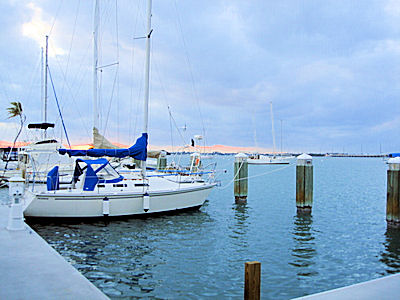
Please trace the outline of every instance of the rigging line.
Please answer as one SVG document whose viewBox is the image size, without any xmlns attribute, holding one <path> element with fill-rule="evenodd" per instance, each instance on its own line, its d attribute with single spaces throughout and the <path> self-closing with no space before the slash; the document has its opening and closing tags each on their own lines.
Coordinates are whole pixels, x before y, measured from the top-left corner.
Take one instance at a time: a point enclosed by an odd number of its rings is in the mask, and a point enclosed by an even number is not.
<svg viewBox="0 0 400 300">
<path fill-rule="evenodd" d="M 39 58 L 37 63 L 30 77 L 31 78 L 28 92 L 26 96 L 25 95 L 26 99 L 30 99 L 31 97 L 31 93 L 33 88 L 34 82 L 35 74 L 37 74 L 37 71 L 40 70 L 41 60 L 41 55 L 39 55 Z"/>
<path fill-rule="evenodd" d="M 76 112 L 78 112 L 80 121 L 81 120 L 83 120 L 83 117 L 79 109 L 78 110 L 79 106 L 75 98 L 70 85 L 69 85 L 61 66 L 61 64 L 56 55 L 55 58 L 55 59 L 58 65 L 60 71 L 66 84 L 66 85 L 70 92 L 72 101 L 74 102 L 74 107 Z M 83 121 L 82 124 L 88 136 L 91 136 L 91 134 L 89 134 L 89 131 L 85 123 Z M 50 42 L 50 47 L 52 47 L 52 45 Z M 82 84 L 82 81 L 80 81 L 80 84 Z M 80 87 L 79 88 L 80 90 Z"/>
<path fill-rule="evenodd" d="M 77 22 L 78 17 L 79 13 L 80 6 L 81 0 L 79 0 L 78 3 L 78 5 L 76 10 L 74 23 L 70 45 L 68 53 L 66 67 L 65 71 L 66 77 L 67 77 L 70 60 L 72 49 L 72 47 L 75 35 Z M 64 94 L 65 82 L 64 83 L 61 92 L 63 94 Z"/>
<path fill-rule="evenodd" d="M 166 92 L 165 87 L 161 78 L 159 70 L 158 65 L 155 59 L 153 59 L 153 64 L 157 75 L 159 79 L 160 83 L 164 98 L 164 100 L 168 110 L 170 119 L 170 124 L 172 119 L 177 130 L 182 139 L 182 143 L 185 144 L 185 139 L 180 130 L 175 120 L 172 115 L 171 109 L 167 101 Z M 171 141 L 172 139 L 172 129 L 171 131 Z M 154 47 L 151 48 L 154 49 Z"/>
<path fill-rule="evenodd" d="M 239 166 L 238 170 L 237 170 L 236 174 L 234 174 L 233 178 L 228 184 L 223 187 L 220 187 L 220 189 L 224 189 L 230 186 L 235 180 L 235 179 L 238 175 L 244 163 L 244 162 L 243 160 Z"/>
<path fill-rule="evenodd" d="M 115 16 L 116 30 L 116 36 L 117 54 L 117 62 L 119 62 L 119 35 L 118 16 L 118 0 L 116 0 L 115 3 L 115 12 L 116 18 Z M 116 71 L 117 81 L 117 93 L 116 98 L 117 96 L 117 101 L 119 100 L 119 93 L 120 87 L 119 82 L 120 84 L 119 77 L 119 66 L 118 66 Z M 119 144 L 120 140 L 120 126 L 117 126 L 117 141 Z M 117 102 L 117 120 L 119 121 L 120 117 L 120 107 Z"/>
<path fill-rule="evenodd" d="M 133 107 L 133 94 L 134 78 L 133 74 L 134 74 L 135 51 L 135 38 L 133 38 L 132 41 L 131 63 L 131 74 L 132 78 L 130 92 L 129 112 L 129 115 L 132 115 Z M 137 25 L 138 21 L 139 7 L 140 1 L 136 2 L 138 3 L 137 7 L 136 14 L 135 22 L 133 28 L 133 35 L 131 36 L 135 37 L 136 33 Z M 129 139 L 132 135 L 132 123 L 130 120 L 129 125 L 128 133 Z M 128 141 L 131 142 L 131 140 Z"/>
<path fill-rule="evenodd" d="M 155 59 L 154 60 L 154 66 L 160 83 L 164 101 L 167 107 L 169 115 L 170 130 L 171 138 L 171 145 L 173 149 L 173 135 L 171 117 L 172 119 L 172 113 L 169 105 L 167 99 L 165 86 L 161 78 L 158 65 Z M 179 131 L 179 128 L 176 129 Z M 185 142 L 183 139 L 183 143 Z"/>
<path fill-rule="evenodd" d="M 64 130 L 66 138 L 68 142 L 68 144 L 71 150 L 71 146 L 67 131 L 65 126 L 62 114 L 60 108 L 58 100 L 55 89 L 52 77 L 49 66 L 47 66 L 48 72 L 49 72 L 49 76 L 51 81 L 52 87 L 54 94 L 55 98 L 59 113 Z"/>
<path fill-rule="evenodd" d="M 287 168 L 291 167 L 291 165 L 285 166 L 275 170 L 270 171 L 255 175 L 242 178 L 238 179 L 236 179 L 237 176 L 244 162 L 242 162 L 237 172 L 231 181 L 226 185 L 225 186 L 220 188 L 220 189 L 224 189 L 228 187 L 235 181 L 239 181 L 247 179 L 254 178 L 267 175 L 270 174 L 280 171 L 281 171 Z"/>
<path fill-rule="evenodd" d="M 79 63 L 78 61 L 78 69 L 73 79 L 74 80 L 71 80 L 73 86 L 75 86 L 75 83 L 78 82 L 78 89 L 76 92 L 77 95 L 83 83 L 83 78 L 87 73 L 87 71 L 85 75 L 85 72 L 81 72 L 84 67 L 86 67 L 87 66 L 83 63 L 89 60 L 87 59 L 89 51 L 92 45 L 92 43 L 93 42 L 89 41 L 84 54 Z M 78 78 L 78 76 L 81 76 L 81 78 Z"/>
<path fill-rule="evenodd" d="M 61 0 L 59 6 L 58 6 L 56 14 L 53 20 L 53 22 L 50 30 L 48 34 L 48 36 L 51 36 L 52 31 L 55 25 L 55 23 L 57 19 L 59 13 L 62 5 L 63 4 L 63 0 Z"/>
<path fill-rule="evenodd" d="M 174 1 L 174 5 L 177 16 L 177 20 L 179 27 L 183 44 L 186 57 L 186 60 L 188 67 L 191 79 L 192 84 L 192 88 L 195 98 L 199 113 L 201 121 L 203 134 L 204 145 L 205 147 L 206 139 L 205 128 L 204 121 L 200 106 L 197 92 L 195 84 L 194 76 L 192 66 L 190 62 L 190 59 L 186 43 L 184 36 L 179 13 L 176 0 Z"/>
<path fill-rule="evenodd" d="M 111 97 L 108 109 L 106 120 L 103 132 L 105 136 L 107 128 L 108 125 L 109 117 L 113 100 L 115 99 L 114 94 L 117 78 L 118 71 L 119 65 L 117 65 L 117 70 L 115 74 L 112 90 Z"/>
<path fill-rule="evenodd" d="M 179 134 L 182 139 L 183 144 L 185 143 L 185 139 L 180 130 L 179 129 L 179 128 L 173 116 L 172 117 L 172 113 L 170 113 L 170 116 L 173 121 L 174 124 Z"/>
<path fill-rule="evenodd" d="M 285 169 L 291 167 L 290 163 L 289 165 L 282 167 L 278 169 L 263 173 L 251 176 L 249 176 L 245 178 L 239 179 L 234 180 L 236 181 L 241 181 L 239 180 L 254 178 L 266 175 L 280 171 Z"/>
<path fill-rule="evenodd" d="M 170 126 L 171 142 L 171 149 L 173 153 L 174 151 L 174 147 L 173 138 L 172 123 L 171 113 L 169 112 L 169 120 Z M 169 111 L 169 106 L 168 105 L 168 109 Z"/>
</svg>

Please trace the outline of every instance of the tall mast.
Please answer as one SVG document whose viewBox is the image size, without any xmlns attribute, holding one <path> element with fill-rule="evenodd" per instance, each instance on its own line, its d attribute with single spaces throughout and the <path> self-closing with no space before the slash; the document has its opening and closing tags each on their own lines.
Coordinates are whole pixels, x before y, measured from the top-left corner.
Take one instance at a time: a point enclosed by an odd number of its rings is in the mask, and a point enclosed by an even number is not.
<svg viewBox="0 0 400 300">
<path fill-rule="evenodd" d="M 41 110 L 42 120 L 43 122 L 45 118 L 44 115 L 44 50 L 42 46 L 41 51 Z M 44 133 L 43 131 L 42 138 L 43 139 L 45 138 Z"/>
<path fill-rule="evenodd" d="M 144 114 L 143 133 L 147 133 L 148 131 L 148 118 L 149 96 L 149 86 L 150 64 L 150 48 L 151 26 L 151 12 L 152 0 L 148 0 L 147 19 L 147 26 L 146 47 L 146 51 L 145 72 L 145 80 L 144 101 Z"/>
<path fill-rule="evenodd" d="M 97 128 L 98 130 L 99 122 L 98 106 L 97 99 L 97 92 L 98 80 L 97 76 L 98 58 L 98 39 L 99 17 L 99 1 L 97 0 L 95 2 L 94 12 L 93 31 L 93 128 Z"/>
<path fill-rule="evenodd" d="M 276 150 L 275 140 L 274 123 L 273 112 L 272 101 L 270 101 L 270 106 L 271 122 L 272 129 L 273 145 L 273 154 L 275 157 L 275 148 Z"/>
<path fill-rule="evenodd" d="M 148 0 L 147 5 L 147 24 L 146 49 L 145 72 L 145 78 L 144 101 L 144 108 L 143 133 L 148 133 L 148 119 L 149 97 L 149 90 L 150 68 L 150 39 L 152 31 L 151 26 L 151 14 L 152 0 Z M 146 177 L 146 161 L 142 161 L 142 175 Z"/>
<path fill-rule="evenodd" d="M 48 72 L 48 37 L 46 34 L 46 40 L 45 59 L 45 69 L 44 88 L 44 107 L 43 122 L 46 123 L 47 123 L 47 108 L 48 92 L 47 88 Z M 46 130 L 44 130 L 44 140 L 47 137 Z"/>
</svg>

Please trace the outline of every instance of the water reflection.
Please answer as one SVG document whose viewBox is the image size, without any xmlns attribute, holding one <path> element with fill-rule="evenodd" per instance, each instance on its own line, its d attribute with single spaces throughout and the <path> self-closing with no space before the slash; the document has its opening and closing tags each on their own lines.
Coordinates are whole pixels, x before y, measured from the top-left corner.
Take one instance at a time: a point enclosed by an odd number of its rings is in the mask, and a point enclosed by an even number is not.
<svg viewBox="0 0 400 300">
<path fill-rule="evenodd" d="M 400 272 L 400 230 L 395 228 L 388 228 L 385 234 L 386 239 L 384 243 L 385 251 L 381 253 L 381 257 L 380 261 L 384 263 L 387 267 L 386 273 L 392 274 Z"/>
<path fill-rule="evenodd" d="M 149 297 L 156 297 L 160 282 L 155 270 L 167 264 L 172 255 L 183 248 L 192 246 L 197 236 L 203 236 L 202 228 L 213 221 L 209 215 L 201 211 L 196 211 L 173 215 L 168 215 L 143 219 L 136 219 L 116 220 L 105 226 L 104 222 L 84 223 L 76 224 L 34 223 L 30 224 L 38 233 L 68 261 L 72 264 L 92 282 L 111 298 L 122 297 L 134 298 Z"/>
<path fill-rule="evenodd" d="M 315 264 L 314 258 L 316 255 L 316 247 L 315 238 L 312 231 L 312 216 L 305 214 L 297 214 L 294 219 L 293 239 L 295 243 L 292 252 L 292 260 L 289 264 L 296 267 L 297 275 L 300 277 L 305 277 L 314 276 L 319 273 L 311 268 Z"/>
<path fill-rule="evenodd" d="M 230 237 L 235 239 L 238 240 L 237 245 L 242 247 L 243 246 L 247 247 L 248 243 L 247 240 L 242 239 L 246 234 L 248 231 L 249 225 L 248 221 L 249 215 L 247 203 L 235 203 L 233 207 L 234 213 L 234 221 L 235 221 L 231 229 L 232 229 L 232 233 Z"/>
</svg>

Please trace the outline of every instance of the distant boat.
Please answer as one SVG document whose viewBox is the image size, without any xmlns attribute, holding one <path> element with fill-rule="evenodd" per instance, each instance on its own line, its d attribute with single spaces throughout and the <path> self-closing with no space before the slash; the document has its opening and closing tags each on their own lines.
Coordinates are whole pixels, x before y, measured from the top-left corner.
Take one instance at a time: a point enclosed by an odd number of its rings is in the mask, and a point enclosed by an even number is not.
<svg viewBox="0 0 400 300">
<path fill-rule="evenodd" d="M 256 165 L 277 164 L 289 164 L 290 162 L 290 158 L 279 155 L 280 156 L 276 155 L 275 147 L 275 139 L 274 122 L 272 106 L 272 100 L 270 103 L 271 123 L 273 142 L 273 154 L 272 156 L 262 155 L 258 154 L 258 153 L 250 155 L 247 161 L 249 165 L 250 164 Z"/>
<path fill-rule="evenodd" d="M 257 165 L 276 164 L 290 164 L 290 157 L 276 156 L 271 156 L 256 154 L 254 154 L 249 156 L 248 161 L 247 159 L 248 164 Z"/>
</svg>

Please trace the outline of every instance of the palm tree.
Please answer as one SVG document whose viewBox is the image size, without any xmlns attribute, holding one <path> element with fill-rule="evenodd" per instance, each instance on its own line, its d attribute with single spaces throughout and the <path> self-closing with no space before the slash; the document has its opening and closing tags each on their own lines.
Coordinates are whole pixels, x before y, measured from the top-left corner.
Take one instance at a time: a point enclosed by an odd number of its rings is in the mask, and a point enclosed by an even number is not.
<svg viewBox="0 0 400 300">
<path fill-rule="evenodd" d="M 8 108 L 7 108 L 9 116 L 8 119 L 13 118 L 19 116 L 20 120 L 20 127 L 16 137 L 14 139 L 12 148 L 10 150 L 6 164 L 5 169 L 7 169 L 8 163 L 10 159 L 12 150 L 15 148 L 15 145 L 18 138 L 21 133 L 22 129 L 23 129 L 23 125 L 26 119 L 25 115 L 23 113 L 22 104 L 19 102 L 11 102 L 11 106 Z"/>
</svg>

